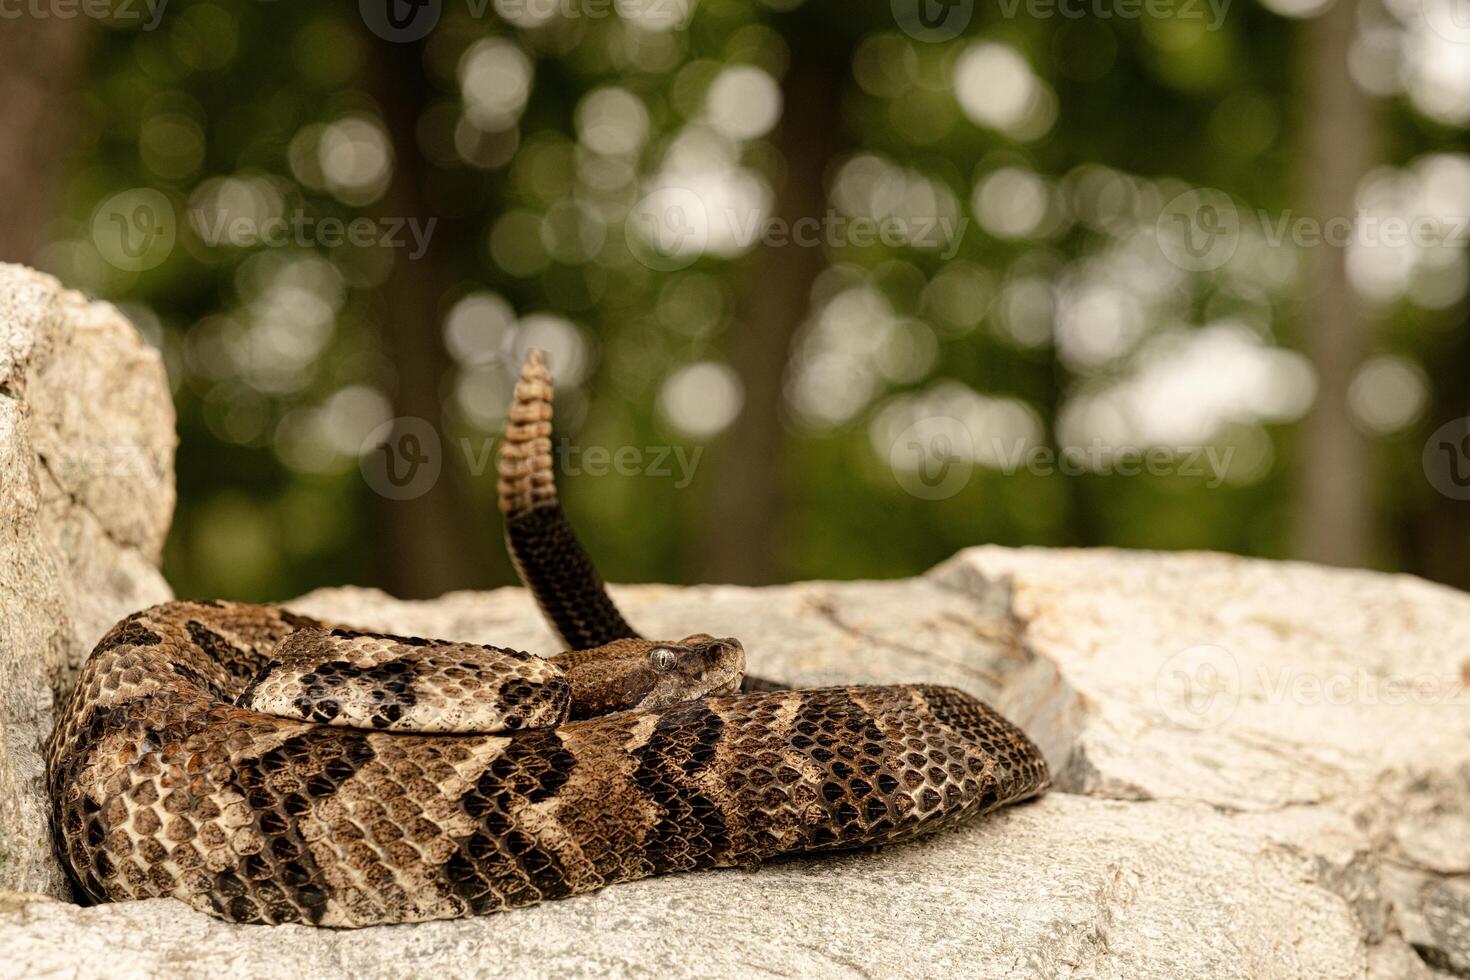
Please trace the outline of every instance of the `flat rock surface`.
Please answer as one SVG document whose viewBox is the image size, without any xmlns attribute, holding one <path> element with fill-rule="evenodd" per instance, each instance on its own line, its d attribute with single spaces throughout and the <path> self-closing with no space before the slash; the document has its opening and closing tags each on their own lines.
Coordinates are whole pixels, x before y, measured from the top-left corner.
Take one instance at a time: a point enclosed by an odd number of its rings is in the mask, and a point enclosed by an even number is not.
<svg viewBox="0 0 1470 980">
<path fill-rule="evenodd" d="M 1058 786 L 1046 797 L 928 839 L 887 849 L 776 863 L 763 869 L 668 876 L 498 916 L 351 931 L 231 926 L 167 900 L 76 908 L 49 851 L 39 746 L 84 654 L 115 618 L 169 595 L 155 568 L 172 503 L 172 415 L 160 365 L 118 313 L 18 267 L 0 266 L 0 710 L 0 890 L 0 962 L 4 976 L 213 977 L 677 976 L 1354 977 L 1470 977 L 1470 595 L 1409 578 L 1211 555 L 972 548 L 919 578 L 891 582 L 805 583 L 769 588 L 632 586 L 613 590 L 629 619 L 649 635 L 734 634 L 746 641 L 751 671 L 799 685 L 920 680 L 956 685 L 989 700 L 1029 731 L 1050 759 Z M 293 608 L 358 626 L 554 652 L 556 645 L 524 591 L 510 589 L 409 603 L 357 588 L 303 596 Z"/>
<path fill-rule="evenodd" d="M 1284 852 L 1255 853 L 1256 837 L 1204 808 L 1162 804 L 1134 814 L 1128 804 L 1057 794 L 931 839 L 880 851 L 779 863 L 754 872 L 721 871 L 646 880 L 504 916 L 338 932 L 294 926 L 254 929 L 228 926 L 163 899 L 84 910 L 0 895 L 0 916 L 22 961 L 69 972 L 81 963 L 129 962 L 141 972 L 169 976 L 350 977 L 449 976 L 938 976 L 1359 977 L 1366 967 L 1366 950 L 1340 899 L 1305 879 L 1307 859 Z"/>
<path fill-rule="evenodd" d="M 1470 613 L 1470 597 L 1407 579 L 1206 555 L 1021 551 L 979 547 L 915 580 L 803 584 L 763 589 L 643 586 L 614 589 L 629 618 L 651 635 L 681 636 L 695 628 L 744 637 L 752 670 L 795 683 L 920 680 L 954 684 L 994 701 L 1038 737 L 1058 774 L 1059 788 L 1045 798 L 915 844 L 741 871 L 669 876 L 495 917 L 345 932 L 228 926 L 166 900 L 81 909 L 19 894 L 0 900 L 0 931 L 36 973 L 74 970 L 109 954 L 140 975 L 352 976 L 511 975 L 934 975 L 1180 977 L 1428 977 L 1465 972 L 1464 821 L 1470 762 L 1466 707 L 1447 683 L 1442 704 L 1314 703 L 1313 685 L 1279 686 L 1267 667 L 1328 681 L 1340 672 L 1371 671 L 1384 681 L 1457 672 L 1456 632 Z M 405 603 L 365 589 L 318 591 L 292 607 L 359 626 L 554 651 L 555 642 L 520 589 Z"/>
</svg>

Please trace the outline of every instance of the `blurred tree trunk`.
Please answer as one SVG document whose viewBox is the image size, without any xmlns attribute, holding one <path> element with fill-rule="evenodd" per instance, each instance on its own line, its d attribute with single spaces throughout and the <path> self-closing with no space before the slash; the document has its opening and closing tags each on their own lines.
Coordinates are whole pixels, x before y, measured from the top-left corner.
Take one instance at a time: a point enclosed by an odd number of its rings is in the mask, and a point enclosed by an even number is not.
<svg viewBox="0 0 1470 980">
<path fill-rule="evenodd" d="M 1366 350 L 1367 320 L 1346 275 L 1347 249 L 1319 244 L 1302 249 L 1303 265 L 1299 304 L 1302 349 L 1316 370 L 1318 385 L 1317 398 L 1298 433 L 1293 464 L 1295 483 L 1291 515 L 1294 557 L 1336 565 L 1361 565 L 1369 558 L 1374 536 L 1368 443 L 1350 416 L 1346 392 Z M 1300 24 L 1297 51 L 1299 98 L 1299 197 L 1305 214 L 1322 222 L 1356 218 L 1356 185 L 1374 161 L 1377 150 L 1377 117 L 1373 101 L 1349 75 L 1348 57 L 1356 26 L 1356 0 L 1338 0 L 1323 14 Z"/>
<path fill-rule="evenodd" d="M 1463 589 L 1470 589 L 1470 559 L 1466 545 L 1470 540 L 1470 502 L 1455 499 L 1437 491 L 1429 493 L 1426 505 L 1410 514 L 1400 527 L 1405 571 Z M 1444 423 L 1470 415 L 1470 392 L 1465 381 L 1470 377 L 1470 311 L 1466 311 L 1455 328 L 1447 332 L 1438 348 L 1426 361 L 1432 398 L 1424 430 L 1431 433 Z"/>
<path fill-rule="evenodd" d="M 469 501 L 462 453 L 445 428 L 441 394 L 452 367 L 441 340 L 440 319 L 450 266 L 446 228 L 437 221 L 423 255 L 410 261 L 407 248 L 396 250 L 392 274 L 382 288 L 383 343 L 398 373 L 393 400 L 395 416 L 424 419 L 439 436 L 443 467 L 437 483 L 424 494 L 407 500 L 376 499 L 378 514 L 377 577 L 382 586 L 400 598 L 434 597 L 447 591 L 488 584 L 484 523 Z M 417 136 L 419 116 L 433 96 L 418 44 L 374 42 L 379 74 L 375 88 L 395 155 L 392 185 L 377 210 L 381 216 L 418 221 L 421 228 L 434 218 L 425 199 L 423 166 Z"/>
<path fill-rule="evenodd" d="M 89 17 L 27 18 L 23 27 L 11 20 L 0 31 L 0 98 L 0 185 L 7 189 L 0 197 L 0 260 L 33 264 L 48 220 L 54 215 L 72 131 L 71 122 L 95 22 Z"/>
<path fill-rule="evenodd" d="M 759 244 L 750 268 L 730 349 L 730 360 L 744 387 L 743 407 L 718 448 L 695 572 L 702 581 L 761 584 L 782 578 L 782 523 L 787 476 L 783 385 L 793 337 L 808 314 L 813 283 L 825 264 L 824 248 L 785 242 L 781 245 Z M 827 208 L 825 177 L 827 166 L 840 149 L 843 83 L 850 58 L 849 50 L 807 50 L 793 38 L 792 58 L 782 86 L 783 115 L 776 143 L 786 166 L 777 189 L 773 216 L 788 230 L 801 218 L 821 219 Z"/>
</svg>

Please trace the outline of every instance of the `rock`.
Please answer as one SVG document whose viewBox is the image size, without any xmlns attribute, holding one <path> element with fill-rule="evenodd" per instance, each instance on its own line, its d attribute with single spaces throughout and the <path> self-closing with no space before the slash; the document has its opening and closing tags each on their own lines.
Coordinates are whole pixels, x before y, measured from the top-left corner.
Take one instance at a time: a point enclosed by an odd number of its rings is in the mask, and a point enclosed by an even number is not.
<svg viewBox="0 0 1470 980">
<path fill-rule="evenodd" d="M 1434 977 L 1460 968 L 1467 914 L 1456 866 L 1466 846 L 1458 833 L 1470 755 L 1463 708 L 1387 710 L 1381 704 L 1341 703 L 1342 723 L 1323 728 L 1310 703 L 1311 685 L 1281 687 L 1274 673 L 1376 670 L 1382 680 L 1455 666 L 1452 640 L 1470 598 L 1405 579 L 1212 556 L 979 549 L 967 551 L 923 578 L 896 582 L 810 583 L 774 588 L 628 586 L 614 591 L 631 619 L 653 635 L 677 636 L 696 628 L 745 636 L 753 670 L 799 684 L 910 679 L 956 684 L 990 699 L 1037 736 L 1058 774 L 1059 788 L 1045 798 L 924 841 L 871 852 L 783 862 L 758 871 L 667 876 L 500 916 L 344 933 L 229 926 L 164 900 L 79 910 L 56 901 L 13 895 L 0 902 L 0 934 L 36 974 L 67 971 L 107 955 L 153 977 L 179 973 L 388 977 L 411 973 L 565 975 L 791 973 L 1165 977 Z M 291 605 L 302 612 L 387 630 L 504 643 L 550 653 L 556 643 L 520 589 L 405 603 L 365 589 L 321 590 Z M 1451 643 L 1428 645 L 1403 626 L 1410 622 Z M 1226 640 L 1193 660 L 1177 655 L 1221 636 Z M 1441 756 L 1394 751 L 1418 739 Z M 1253 781 L 1229 771 L 1236 757 L 1252 765 Z M 1347 612 L 1393 630 L 1334 620 Z M 1168 674 L 1179 667 L 1198 692 Z"/>
<path fill-rule="evenodd" d="M 133 963 L 141 974 L 215 976 L 396 978 L 402 975 L 619 976 L 1105 976 L 1248 978 L 1361 978 L 1367 950 L 1338 897 L 1311 881 L 1307 859 L 1282 852 L 1258 852 L 1259 838 L 1202 805 L 1123 803 L 1055 793 L 1040 801 L 926 840 L 874 852 L 779 863 L 754 872 L 722 871 L 651 879 L 501 916 L 342 932 L 297 927 L 235 928 L 161 900 L 77 910 L 53 901 L 0 896 L 0 922 L 13 923 L 6 937 L 11 953 L 38 973 L 69 972 L 88 962 Z"/>
<path fill-rule="evenodd" d="M 1470 975 L 1470 596 L 1405 577 L 1197 554 L 971 548 L 920 578 L 889 582 L 807 583 L 764 589 L 644 586 L 614 589 L 630 620 L 652 635 L 678 637 L 698 629 L 745 639 L 752 671 L 803 685 L 910 680 L 955 684 L 991 701 L 1030 732 L 1051 760 L 1058 786 L 1046 797 L 918 842 L 875 851 L 780 862 L 762 869 L 667 876 L 493 917 L 345 932 L 227 925 L 166 899 L 82 909 L 69 904 L 44 845 L 44 813 L 35 778 L 53 690 L 66 687 L 84 649 L 119 614 L 167 595 L 154 567 L 171 499 L 167 394 L 156 364 L 109 307 L 86 306 L 42 277 L 0 268 L 0 451 L 0 566 L 6 646 L 0 652 L 0 792 L 6 853 L 23 855 L 1 869 L 0 939 L 9 975 L 396 977 L 403 975 L 862 975 L 1439 978 Z M 406 603 L 363 589 L 332 589 L 293 602 L 298 610 L 362 626 L 553 651 L 556 644 L 523 591 L 510 589 Z M 158 486 L 57 463 L 117 442 L 159 450 Z M 126 404 L 114 413 L 71 395 L 100 390 Z"/>
<path fill-rule="evenodd" d="M 71 894 L 51 853 L 40 748 L 53 723 L 54 701 L 104 631 L 127 611 L 171 596 L 157 568 L 173 507 L 174 416 L 161 361 L 115 308 L 63 290 L 57 280 L 14 265 L 0 264 L 0 883 L 0 886 L 65 897 Z"/>
</svg>

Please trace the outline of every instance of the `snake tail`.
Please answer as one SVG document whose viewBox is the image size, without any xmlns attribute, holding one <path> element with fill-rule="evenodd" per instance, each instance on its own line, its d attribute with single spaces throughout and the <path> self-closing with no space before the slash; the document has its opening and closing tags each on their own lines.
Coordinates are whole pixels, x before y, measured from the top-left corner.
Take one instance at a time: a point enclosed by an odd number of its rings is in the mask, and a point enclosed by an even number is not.
<svg viewBox="0 0 1470 980">
<path fill-rule="evenodd" d="M 557 496 L 552 448 L 553 385 L 541 351 L 532 349 L 522 367 L 500 446 L 498 492 L 500 510 L 505 516 L 505 537 L 514 566 L 545 616 L 569 649 L 584 649 L 603 645 L 622 638 L 638 638 L 606 591 L 605 584 L 564 513 Z"/>
</svg>

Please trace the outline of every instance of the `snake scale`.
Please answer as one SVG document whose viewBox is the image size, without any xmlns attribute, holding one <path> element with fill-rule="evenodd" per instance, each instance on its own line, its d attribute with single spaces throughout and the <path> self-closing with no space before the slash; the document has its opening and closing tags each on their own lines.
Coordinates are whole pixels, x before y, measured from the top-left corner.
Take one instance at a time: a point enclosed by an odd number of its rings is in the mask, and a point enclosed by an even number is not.
<svg viewBox="0 0 1470 980">
<path fill-rule="evenodd" d="M 570 650 L 545 659 L 514 650 L 353 630 L 271 607 L 212 601 L 170 602 L 129 616 L 104 636 L 87 661 L 46 748 L 56 847 L 80 897 L 95 902 L 171 896 L 229 921 L 352 927 L 462 916 L 510 909 L 671 871 L 757 865 L 780 856 L 877 845 L 923 834 L 1044 791 L 1049 779 L 1046 761 L 1023 733 L 991 708 L 955 688 L 915 685 L 740 691 L 745 652 L 737 641 L 696 634 L 674 643 L 641 639 L 622 618 L 558 505 L 551 458 L 551 378 L 535 352 L 523 368 L 502 444 L 498 490 L 516 568 Z"/>
</svg>

